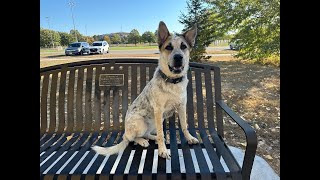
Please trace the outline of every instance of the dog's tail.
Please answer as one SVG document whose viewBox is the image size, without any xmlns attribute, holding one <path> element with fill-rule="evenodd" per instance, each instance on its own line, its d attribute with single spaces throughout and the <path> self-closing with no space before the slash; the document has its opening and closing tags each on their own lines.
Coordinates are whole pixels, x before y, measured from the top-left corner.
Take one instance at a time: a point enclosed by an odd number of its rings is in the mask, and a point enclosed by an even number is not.
<svg viewBox="0 0 320 180">
<path fill-rule="evenodd" d="M 118 144 L 114 146 L 108 147 L 93 146 L 92 149 L 97 153 L 105 156 L 110 155 L 116 154 L 120 152 L 120 151 L 124 151 L 124 149 L 128 146 L 129 142 L 130 141 L 125 138 L 123 138 L 122 142 L 121 142 Z"/>
</svg>

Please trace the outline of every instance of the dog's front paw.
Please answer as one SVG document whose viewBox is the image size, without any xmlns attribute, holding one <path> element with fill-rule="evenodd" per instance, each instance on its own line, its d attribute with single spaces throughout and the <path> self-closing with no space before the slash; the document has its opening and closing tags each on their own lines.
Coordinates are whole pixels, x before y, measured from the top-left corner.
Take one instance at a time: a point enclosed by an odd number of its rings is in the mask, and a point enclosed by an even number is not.
<svg viewBox="0 0 320 180">
<path fill-rule="evenodd" d="M 189 145 L 190 144 L 198 144 L 199 143 L 198 139 L 194 138 L 196 137 L 191 136 L 187 139 Z"/>
<path fill-rule="evenodd" d="M 166 148 L 159 148 L 159 150 L 158 155 L 163 158 L 170 159 L 171 157 L 170 153 L 169 152 Z"/>
</svg>

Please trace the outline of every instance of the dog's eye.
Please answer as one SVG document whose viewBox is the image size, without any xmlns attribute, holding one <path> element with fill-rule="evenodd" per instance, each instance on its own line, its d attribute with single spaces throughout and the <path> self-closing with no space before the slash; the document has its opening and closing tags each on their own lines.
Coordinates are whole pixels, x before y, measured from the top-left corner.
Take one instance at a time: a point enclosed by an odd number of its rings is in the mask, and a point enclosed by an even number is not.
<svg viewBox="0 0 320 180">
<path fill-rule="evenodd" d="M 173 48 L 171 44 L 169 44 L 169 45 L 165 47 L 165 49 L 170 51 L 174 49 Z"/>
<path fill-rule="evenodd" d="M 184 44 L 182 42 L 180 48 L 183 50 L 187 48 L 188 47 Z"/>
</svg>

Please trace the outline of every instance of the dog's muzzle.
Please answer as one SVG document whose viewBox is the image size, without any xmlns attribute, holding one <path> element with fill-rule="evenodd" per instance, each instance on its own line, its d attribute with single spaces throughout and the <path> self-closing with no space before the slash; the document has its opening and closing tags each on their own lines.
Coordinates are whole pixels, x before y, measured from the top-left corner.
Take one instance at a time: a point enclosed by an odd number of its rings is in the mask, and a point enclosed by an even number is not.
<svg viewBox="0 0 320 180">
<path fill-rule="evenodd" d="M 170 71 L 174 73 L 174 74 L 178 74 L 181 73 L 184 68 L 183 63 L 183 57 L 179 54 L 175 54 L 173 57 L 174 61 L 173 62 L 173 66 L 172 68 L 169 64 L 168 66 Z"/>
</svg>

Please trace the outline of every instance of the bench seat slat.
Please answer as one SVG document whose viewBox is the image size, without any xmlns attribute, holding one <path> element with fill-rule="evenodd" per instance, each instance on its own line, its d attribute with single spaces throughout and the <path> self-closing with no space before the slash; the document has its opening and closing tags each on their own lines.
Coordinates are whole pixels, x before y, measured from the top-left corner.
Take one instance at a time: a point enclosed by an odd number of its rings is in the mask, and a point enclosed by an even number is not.
<svg viewBox="0 0 320 180">
<path fill-rule="evenodd" d="M 170 149 L 171 157 L 170 161 L 158 157 L 157 174 L 152 174 L 152 169 L 154 151 L 158 146 L 155 142 L 150 140 L 150 147 L 144 148 L 131 142 L 125 150 L 118 160 L 118 164 L 111 174 L 110 173 L 118 156 L 116 155 L 108 157 L 107 161 L 104 165 L 100 175 L 96 175 L 97 171 L 105 157 L 101 155 L 96 155 L 90 148 L 93 142 L 97 141 L 96 145 L 102 145 L 106 140 L 109 133 L 105 132 L 100 136 L 96 133 L 92 134 L 87 133 L 83 134 L 75 133 L 73 136 L 78 138 L 73 138 L 64 144 L 66 138 L 69 134 L 62 135 L 58 134 L 54 137 L 60 140 L 47 151 L 44 151 L 41 157 L 42 161 L 53 154 L 41 167 L 41 173 L 47 170 L 45 177 L 58 173 L 57 177 L 67 177 L 71 176 L 78 177 L 79 174 L 84 174 L 79 177 L 85 176 L 91 180 L 97 177 L 106 178 L 122 179 L 124 177 L 136 178 L 141 177 L 151 179 L 155 177 L 160 178 L 165 178 L 169 177 L 178 179 L 186 177 L 193 179 L 199 178 L 204 179 L 214 177 L 218 179 L 226 179 L 226 177 L 232 177 L 235 179 L 241 179 L 240 171 L 233 171 L 231 167 L 230 172 L 225 172 L 222 166 L 214 146 L 223 147 L 223 146 L 211 143 L 206 132 L 209 129 L 189 129 L 194 133 L 198 130 L 200 134 L 203 144 L 189 146 L 180 128 L 179 131 L 181 140 L 181 144 L 177 145 L 176 133 L 171 133 L 176 131 L 173 117 L 169 120 L 170 140 L 170 144 L 167 144 L 167 148 Z M 123 132 L 113 131 L 105 146 L 112 146 L 120 132 L 120 137 L 117 143 L 121 141 Z M 136 150 L 134 154 L 128 174 L 123 174 L 132 150 Z M 181 172 L 181 166 L 178 151 L 182 151 L 185 172 Z M 142 174 L 140 176 L 139 169 L 141 170 L 141 156 L 144 150 L 146 151 Z M 206 158 L 209 158 L 212 163 L 213 171 L 210 172 Z M 193 165 L 195 158 L 197 161 L 200 173 L 196 173 L 195 166 Z M 170 174 L 167 174 L 167 162 L 170 162 Z M 207 154 L 204 154 L 203 147 L 205 147 Z M 228 153 L 226 147 L 223 154 Z M 66 165 L 64 164 L 71 158 L 72 158 Z M 211 130 L 211 136 L 215 132 Z M 63 170 L 58 171 L 64 165 Z M 68 175 L 73 168 L 72 174 Z M 81 164 L 78 162 L 82 158 Z M 58 157 L 62 158 L 57 161 Z M 52 167 L 51 163 L 55 163 Z M 205 158 L 201 159 L 202 155 Z M 83 145 L 86 140 L 87 142 Z"/>
<path fill-rule="evenodd" d="M 70 148 L 72 149 L 68 151 L 75 153 L 73 152 L 78 151 L 78 152 L 75 156 L 61 172 L 61 174 L 68 174 L 75 166 L 88 149 L 88 145 L 86 146 L 81 146 L 86 140 L 87 142 L 86 144 L 88 144 L 88 142 L 91 142 L 91 143 L 97 138 L 98 134 L 99 133 L 89 134 L 91 133 L 86 133 L 86 136 L 83 136 L 85 137 L 80 139 L 82 140 L 78 142 L 76 147 Z M 89 137 L 89 141 L 88 139 Z"/>
<path fill-rule="evenodd" d="M 93 163 L 87 173 L 89 175 L 93 175 L 97 173 L 99 168 L 103 162 L 103 161 L 106 157 L 107 156 L 99 155 L 98 156 Z M 107 143 L 103 146 L 107 146 L 108 147 L 112 145 L 116 139 L 117 133 L 118 132 L 112 132 L 110 136 L 107 141 Z M 100 138 L 98 142 L 95 144 L 100 146 L 102 145 L 105 138 Z"/>
<path fill-rule="evenodd" d="M 71 145 L 77 141 L 79 136 L 80 136 L 80 133 L 76 133 L 72 136 L 74 137 L 71 139 L 63 146 L 57 151 L 56 156 L 63 154 L 65 151 L 66 153 L 61 160 L 60 160 L 49 170 L 47 174 L 53 174 L 57 172 L 62 166 L 67 159 L 69 158 L 72 153 L 69 151 L 68 150 L 71 146 Z"/>
<path fill-rule="evenodd" d="M 175 120 L 175 115 L 169 118 L 170 141 L 170 145 L 171 161 L 171 165 L 172 179 L 174 179 L 181 178 L 180 165 L 179 160 L 178 147 L 176 135 Z"/>
<path fill-rule="evenodd" d="M 61 138 L 62 134 L 56 134 L 56 136 L 55 136 L 47 141 L 47 142 L 44 143 L 43 146 L 40 147 L 40 153 L 44 151 L 48 148 L 60 138 Z"/>
<path fill-rule="evenodd" d="M 220 165 L 219 156 L 217 154 L 216 150 L 215 150 L 210 141 L 208 138 L 208 136 L 205 131 L 205 129 L 201 129 L 203 130 L 199 130 L 200 134 L 201 137 L 206 149 L 208 153 L 208 155 L 211 161 L 213 166 L 213 170 L 215 173 L 218 180 L 226 179 L 225 172 L 221 164 Z"/>
<path fill-rule="evenodd" d="M 91 149 L 90 150 L 91 144 L 88 148 L 89 153 L 88 154 L 77 169 L 75 170 L 75 174 L 83 174 L 83 173 L 85 169 L 88 165 L 91 160 L 96 153 L 92 150 Z M 114 135 L 115 137 L 117 136 L 115 135 Z"/>
<path fill-rule="evenodd" d="M 196 179 L 195 169 L 194 168 L 192 159 L 190 149 L 190 147 L 187 142 L 181 129 L 179 129 L 180 136 L 181 142 L 181 147 L 183 154 L 184 162 L 186 166 L 185 165 L 186 172 L 186 176 L 188 176 L 188 179 Z"/>
<path fill-rule="evenodd" d="M 60 145 L 65 142 L 67 136 L 65 136 L 57 143 L 55 148 L 51 148 L 47 151 L 45 153 L 41 158 L 40 156 L 40 161 L 44 160 L 44 157 L 47 155 L 45 154 L 50 154 L 55 151 L 57 152 L 50 158 L 52 159 L 48 161 L 40 168 L 44 169 L 48 168 L 50 164 L 51 164 L 60 156 L 65 152 L 67 152 L 68 148 L 78 139 L 75 137 L 79 136 L 79 133 L 76 133 L 74 138 L 72 138 L 66 143 L 62 146 Z M 52 174 L 51 173 L 54 166 L 52 166 L 48 173 Z M 59 148 L 59 149 L 56 148 L 60 147 Z"/>
<path fill-rule="evenodd" d="M 116 179 L 120 179 L 123 178 L 125 169 L 129 159 L 131 151 L 134 150 L 135 147 L 134 146 L 132 141 L 124 151 L 122 155 L 116 170 L 114 174 L 114 178 Z"/>
<path fill-rule="evenodd" d="M 110 172 L 117 157 L 117 155 L 113 155 L 109 157 L 108 160 L 103 168 L 101 172 L 101 173 L 100 177 L 101 176 L 107 175 L 108 178 L 110 174 Z M 122 141 L 122 138 L 123 132 L 120 132 L 120 136 L 119 134 L 120 137 L 117 143 L 117 144 Z M 118 136 L 118 132 L 115 136 L 114 134 L 114 138 L 116 138 Z M 110 144 L 110 146 L 113 146 L 113 144 Z"/>
<path fill-rule="evenodd" d="M 58 149 L 62 148 L 63 146 L 61 147 L 61 146 L 67 139 L 66 137 L 71 134 L 63 134 L 56 142 L 46 149 L 42 149 L 42 152 L 45 152 L 43 156 L 40 159 L 41 162 L 43 159 L 44 158 L 48 155 L 46 154 L 51 154 L 53 152 L 57 149 Z M 41 152 L 41 149 L 40 150 Z"/>
<path fill-rule="evenodd" d="M 220 152 L 232 174 L 233 178 L 237 179 L 241 179 L 241 175 L 238 173 L 242 170 L 241 169 L 236 160 L 233 156 L 231 152 L 224 144 L 221 140 L 216 132 L 212 130 L 210 130 L 210 134 L 212 137 L 216 145 L 217 150 Z"/>
<path fill-rule="evenodd" d="M 40 145 L 42 145 L 43 144 L 51 138 L 53 138 L 51 137 L 55 134 L 52 133 L 48 134 L 50 133 L 45 133 L 47 134 L 43 134 L 46 136 L 41 139 L 40 137 Z"/>
<path fill-rule="evenodd" d="M 80 146 L 87 138 L 89 134 L 85 134 L 87 135 L 83 135 L 81 136 L 80 134 L 80 137 L 75 136 L 75 138 L 72 138 L 71 141 L 75 140 L 76 142 L 77 143 L 73 146 L 77 146 L 80 147 Z M 61 161 L 63 161 L 63 160 L 68 158 L 72 155 L 74 151 L 72 150 L 68 150 L 68 152 Z M 40 167 L 40 172 L 42 172 L 46 169 L 44 169 Z M 55 165 L 60 164 L 59 162 Z"/>
</svg>

